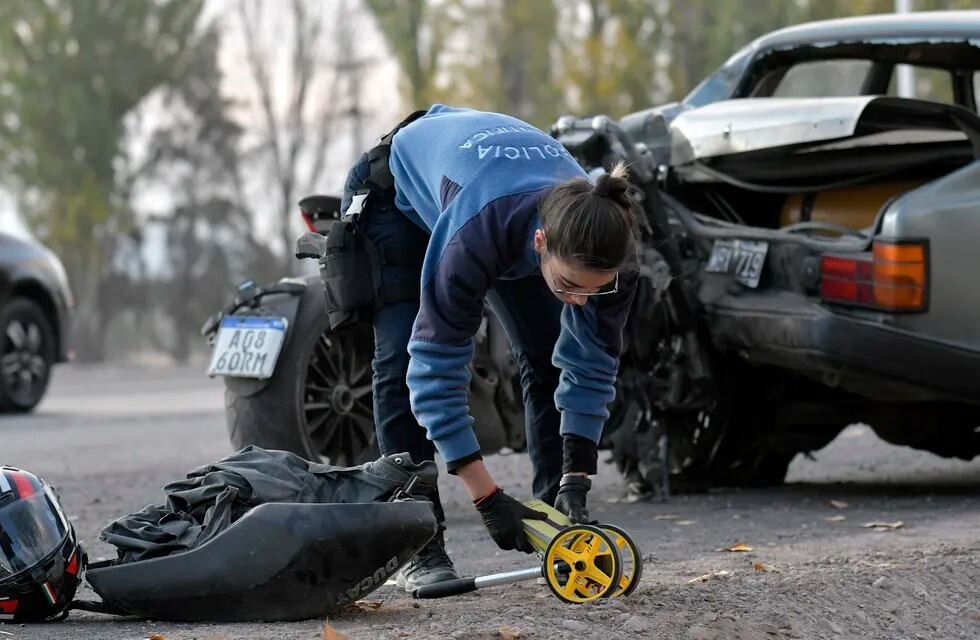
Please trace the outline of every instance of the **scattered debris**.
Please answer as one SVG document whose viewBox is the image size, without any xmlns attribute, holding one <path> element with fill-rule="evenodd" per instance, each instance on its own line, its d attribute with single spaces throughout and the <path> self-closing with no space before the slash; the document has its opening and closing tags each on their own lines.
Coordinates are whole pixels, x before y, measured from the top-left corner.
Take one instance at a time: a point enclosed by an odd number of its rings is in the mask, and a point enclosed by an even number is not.
<svg viewBox="0 0 980 640">
<path fill-rule="evenodd" d="M 760 623 L 756 626 L 758 630 L 767 634 L 775 636 L 779 634 L 780 628 L 773 624 L 769 623 Z"/>
<path fill-rule="evenodd" d="M 836 515 L 834 516 L 829 516 L 824 518 L 825 521 L 832 522 L 841 522 L 846 520 L 846 517 L 842 515 Z"/>
<path fill-rule="evenodd" d="M 572 631 L 582 632 L 586 632 L 590 630 L 589 626 L 577 620 L 571 619 L 566 619 L 561 622 L 563 627 Z"/>
<path fill-rule="evenodd" d="M 885 576 L 881 576 L 873 581 L 871 587 L 889 590 L 892 588 L 892 584 L 890 580 Z"/>
<path fill-rule="evenodd" d="M 350 640 L 352 639 L 348 636 L 334 629 L 328 622 L 324 624 L 322 640 Z"/>
<path fill-rule="evenodd" d="M 781 573 L 783 571 L 774 566 L 761 563 L 754 563 L 752 568 L 756 571 L 763 572 Z"/>
<path fill-rule="evenodd" d="M 359 600 L 353 603 L 352 608 L 362 611 L 371 611 L 379 609 L 382 607 L 382 601 L 366 600 Z"/>
<path fill-rule="evenodd" d="M 518 629 L 506 626 L 502 626 L 498 631 L 498 638 L 501 640 L 517 640 L 521 637 L 522 631 Z"/>
<path fill-rule="evenodd" d="M 11 638 L 14 634 L 9 632 L 0 630 L 0 635 L 11 636 Z"/>
<path fill-rule="evenodd" d="M 727 548 L 720 548 L 715 551 L 722 552 L 731 552 L 735 553 L 740 552 L 751 552 L 755 549 L 747 544 L 739 543 Z"/>
<path fill-rule="evenodd" d="M 641 616 L 633 615 L 627 619 L 623 625 L 623 630 L 634 633 L 645 633 L 651 630 L 652 625 L 649 620 Z"/>
<path fill-rule="evenodd" d="M 849 507 L 849 503 L 840 500 L 828 499 L 823 502 L 824 505 L 837 509 L 845 509 Z"/>
<path fill-rule="evenodd" d="M 894 522 L 868 522 L 861 525 L 862 527 L 874 529 L 876 531 L 882 531 L 899 529 L 904 527 L 904 522 L 900 521 L 896 521 Z"/>
<path fill-rule="evenodd" d="M 723 579 L 730 577 L 733 573 L 726 570 L 722 570 L 696 577 L 687 581 L 687 584 L 701 583 L 705 583 L 710 580 Z"/>
<path fill-rule="evenodd" d="M 692 525 L 696 523 L 696 521 L 690 520 L 679 520 L 674 523 L 679 526 L 685 526 Z"/>
<path fill-rule="evenodd" d="M 669 514 L 658 514 L 654 516 L 654 520 L 664 521 L 667 520 L 675 520 L 679 519 L 679 515 Z"/>
<path fill-rule="evenodd" d="M 163 635 L 157 634 L 151 634 L 148 638 L 147 640 L 166 640 L 166 639 Z"/>
</svg>

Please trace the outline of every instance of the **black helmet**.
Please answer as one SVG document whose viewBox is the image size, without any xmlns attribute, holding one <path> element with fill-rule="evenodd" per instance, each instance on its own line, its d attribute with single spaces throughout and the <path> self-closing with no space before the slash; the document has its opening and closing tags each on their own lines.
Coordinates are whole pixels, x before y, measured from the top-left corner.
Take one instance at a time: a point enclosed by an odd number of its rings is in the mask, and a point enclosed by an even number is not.
<svg viewBox="0 0 980 640">
<path fill-rule="evenodd" d="M 57 496 L 53 489 L 34 474 L 4 465 L 0 470 L 0 621 L 26 622 L 47 620 L 65 612 L 77 589 L 84 558 L 71 524 L 64 514 Z"/>
</svg>

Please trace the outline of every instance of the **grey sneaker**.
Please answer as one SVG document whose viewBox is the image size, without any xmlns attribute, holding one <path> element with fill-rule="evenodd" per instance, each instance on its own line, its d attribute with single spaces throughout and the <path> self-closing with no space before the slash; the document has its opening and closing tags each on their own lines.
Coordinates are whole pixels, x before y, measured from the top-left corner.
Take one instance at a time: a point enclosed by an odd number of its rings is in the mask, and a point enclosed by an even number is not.
<svg viewBox="0 0 980 640">
<path fill-rule="evenodd" d="M 405 566 L 398 572 L 395 579 L 397 586 L 410 593 L 422 586 L 459 578 L 459 576 L 446 552 L 443 534 L 441 532 L 432 540 Z"/>
</svg>

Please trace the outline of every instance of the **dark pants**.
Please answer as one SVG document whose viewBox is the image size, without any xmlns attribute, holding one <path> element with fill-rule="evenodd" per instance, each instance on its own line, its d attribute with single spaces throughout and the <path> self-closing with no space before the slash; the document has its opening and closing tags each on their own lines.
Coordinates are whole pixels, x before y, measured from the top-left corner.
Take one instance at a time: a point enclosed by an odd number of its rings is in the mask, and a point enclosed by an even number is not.
<svg viewBox="0 0 980 640">
<path fill-rule="evenodd" d="M 557 494 L 562 464 L 562 441 L 559 433 L 560 417 L 553 400 L 560 371 L 551 364 L 551 355 L 559 335 L 562 304 L 548 289 L 542 277 L 533 275 L 519 280 L 498 281 L 488 295 L 487 300 L 508 336 L 513 354 L 519 365 L 525 407 L 527 448 L 532 463 L 534 496 L 552 505 Z M 415 461 L 434 459 L 435 447 L 412 414 L 406 378 L 409 361 L 407 348 L 420 302 L 416 299 L 387 305 L 374 314 L 375 352 L 373 362 L 373 393 L 375 421 L 379 446 L 383 454 L 408 452 Z M 429 235 L 415 224 L 390 201 L 381 202 L 376 198 L 365 211 L 361 225 L 366 236 L 383 251 L 393 251 L 403 255 L 428 243 Z M 381 286 L 418 282 L 421 276 L 421 263 L 384 266 Z M 341 210 L 346 210 L 352 194 L 368 175 L 364 157 L 349 173 Z M 438 520 L 445 520 L 437 493 L 433 499 Z"/>
</svg>

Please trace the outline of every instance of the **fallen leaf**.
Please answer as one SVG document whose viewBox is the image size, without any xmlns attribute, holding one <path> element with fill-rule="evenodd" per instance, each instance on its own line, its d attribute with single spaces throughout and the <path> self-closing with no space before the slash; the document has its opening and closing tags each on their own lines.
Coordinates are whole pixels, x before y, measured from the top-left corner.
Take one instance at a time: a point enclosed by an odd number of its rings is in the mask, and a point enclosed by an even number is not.
<svg viewBox="0 0 980 640">
<path fill-rule="evenodd" d="M 147 640 L 166 640 L 166 639 L 163 635 L 157 634 L 151 634 L 148 638 Z"/>
<path fill-rule="evenodd" d="M 705 583 L 713 579 L 719 579 L 729 577 L 732 573 L 726 570 L 722 570 L 696 577 L 687 581 L 687 584 L 701 583 Z"/>
<path fill-rule="evenodd" d="M 363 600 L 359 600 L 354 603 L 354 607 L 359 610 L 364 611 L 370 611 L 380 609 L 382 606 L 382 601 Z"/>
<path fill-rule="evenodd" d="M 825 517 L 824 520 L 830 522 L 838 522 L 845 521 L 846 517 L 842 515 L 837 515 L 833 516 Z"/>
<path fill-rule="evenodd" d="M 904 522 L 900 521 L 893 522 L 867 522 L 860 526 L 874 529 L 878 531 L 891 530 L 898 529 L 904 527 Z"/>
<path fill-rule="evenodd" d="M 338 631 L 325 622 L 323 630 L 322 640 L 352 640 L 349 636 Z"/>
<path fill-rule="evenodd" d="M 499 640 L 518 640 L 521 636 L 522 632 L 518 629 L 507 626 L 502 626 L 498 631 L 498 636 Z"/>
<path fill-rule="evenodd" d="M 738 543 L 728 548 L 721 548 L 716 551 L 723 552 L 750 552 L 754 550 L 754 548 L 748 545 L 742 543 Z"/>
<path fill-rule="evenodd" d="M 676 520 L 680 517 L 678 515 L 670 514 L 658 514 L 654 516 L 654 520 L 664 521 L 667 520 Z"/>
<path fill-rule="evenodd" d="M 766 572 L 781 573 L 782 571 L 776 567 L 762 563 L 753 563 L 753 569 L 762 572 Z"/>
<path fill-rule="evenodd" d="M 692 525 L 696 523 L 696 521 L 688 520 L 677 520 L 675 524 L 679 526 L 685 526 Z"/>
<path fill-rule="evenodd" d="M 849 507 L 848 503 L 838 500 L 830 499 L 824 501 L 824 505 L 837 509 L 845 509 Z"/>
</svg>

